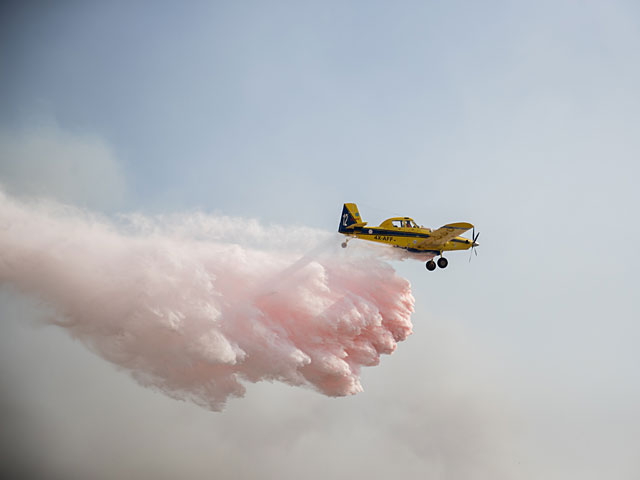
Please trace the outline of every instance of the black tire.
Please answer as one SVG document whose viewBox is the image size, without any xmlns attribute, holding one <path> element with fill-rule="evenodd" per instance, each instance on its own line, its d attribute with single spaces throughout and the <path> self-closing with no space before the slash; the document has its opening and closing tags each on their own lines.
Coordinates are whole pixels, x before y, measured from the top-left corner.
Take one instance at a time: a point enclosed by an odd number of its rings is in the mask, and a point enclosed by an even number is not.
<svg viewBox="0 0 640 480">
<path fill-rule="evenodd" d="M 432 271 L 436 269 L 436 263 L 432 260 L 428 260 L 430 261 L 426 262 L 426 266 L 427 270 Z"/>
<path fill-rule="evenodd" d="M 347 242 L 344 242 L 341 244 L 342 248 L 346 248 L 347 246 Z"/>
<path fill-rule="evenodd" d="M 448 263 L 447 259 L 443 257 L 440 257 L 437 262 L 438 267 L 442 268 L 443 269 L 447 267 Z"/>
</svg>

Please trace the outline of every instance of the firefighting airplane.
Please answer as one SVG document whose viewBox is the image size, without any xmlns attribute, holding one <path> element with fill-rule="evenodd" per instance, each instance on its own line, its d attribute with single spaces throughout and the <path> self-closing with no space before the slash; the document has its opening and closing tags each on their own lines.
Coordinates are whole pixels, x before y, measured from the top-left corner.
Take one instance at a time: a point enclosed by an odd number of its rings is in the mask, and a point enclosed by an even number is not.
<svg viewBox="0 0 640 480">
<path fill-rule="evenodd" d="M 426 268 L 430 271 L 436 270 L 436 262 L 431 258 L 440 254 L 437 264 L 440 268 L 446 268 L 448 261 L 442 255 L 444 251 L 472 249 L 477 256 L 475 249 L 479 235 L 472 224 L 464 222 L 447 224 L 434 231 L 429 228 L 419 227 L 410 217 L 396 217 L 385 220 L 377 227 L 366 227 L 367 223 L 362 221 L 356 203 L 345 203 L 343 208 L 338 231 L 349 237 L 342 245 L 343 249 L 347 247 L 347 243 L 352 237 L 390 245 L 415 253 L 422 254 L 430 259 L 426 262 Z M 472 239 L 468 239 L 458 236 L 473 228 Z"/>
</svg>

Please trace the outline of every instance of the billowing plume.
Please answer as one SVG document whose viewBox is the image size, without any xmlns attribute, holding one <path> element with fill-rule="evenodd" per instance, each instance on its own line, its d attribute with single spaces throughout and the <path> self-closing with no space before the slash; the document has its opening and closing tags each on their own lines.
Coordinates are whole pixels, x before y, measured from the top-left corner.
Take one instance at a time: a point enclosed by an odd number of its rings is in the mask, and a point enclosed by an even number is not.
<svg viewBox="0 0 640 480">
<path fill-rule="evenodd" d="M 381 354 L 390 354 L 412 331 L 410 319 L 414 302 L 408 281 L 396 275 L 392 267 L 365 249 L 340 249 L 337 237 L 306 228 L 264 227 L 254 221 L 199 214 L 151 218 L 138 215 L 109 220 L 57 203 L 17 201 L 0 192 L 0 283 L 38 297 L 57 312 L 49 322 L 59 325 L 102 357 L 130 373 L 141 384 L 158 389 L 175 398 L 188 399 L 213 410 L 221 410 L 229 397 L 244 395 L 243 382 L 280 381 L 291 385 L 311 387 L 327 395 L 340 396 L 361 392 L 360 368 L 377 364 Z"/>
</svg>

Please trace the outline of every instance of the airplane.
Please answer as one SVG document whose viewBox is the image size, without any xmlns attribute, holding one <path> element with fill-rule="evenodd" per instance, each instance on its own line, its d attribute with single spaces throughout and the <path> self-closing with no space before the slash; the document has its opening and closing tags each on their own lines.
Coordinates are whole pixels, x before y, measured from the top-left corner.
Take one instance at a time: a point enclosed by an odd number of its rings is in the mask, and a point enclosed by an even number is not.
<svg viewBox="0 0 640 480">
<path fill-rule="evenodd" d="M 451 223 L 443 226 L 436 230 L 417 225 L 411 217 L 395 217 L 385 220 L 377 227 L 366 227 L 367 222 L 363 222 L 355 203 L 345 203 L 341 215 L 338 232 L 348 237 L 341 245 L 345 249 L 349 240 L 356 238 L 391 245 L 423 256 L 430 259 L 426 263 L 427 270 L 432 271 L 437 267 L 432 257 L 439 255 L 437 266 L 443 269 L 447 267 L 449 261 L 442 256 L 444 251 L 463 250 L 471 249 L 477 255 L 475 249 L 478 245 L 477 240 L 480 234 L 475 232 L 475 228 L 472 224 L 464 222 Z M 459 236 L 472 228 L 472 240 Z"/>
</svg>

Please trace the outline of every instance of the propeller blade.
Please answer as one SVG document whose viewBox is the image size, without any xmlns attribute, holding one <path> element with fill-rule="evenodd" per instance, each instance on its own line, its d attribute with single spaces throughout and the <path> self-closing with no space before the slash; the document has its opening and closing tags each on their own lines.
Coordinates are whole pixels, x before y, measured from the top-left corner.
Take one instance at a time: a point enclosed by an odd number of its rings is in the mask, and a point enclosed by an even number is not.
<svg viewBox="0 0 640 480">
<path fill-rule="evenodd" d="M 476 233 L 475 231 L 475 227 L 474 226 L 472 233 L 472 241 L 471 250 L 469 258 L 469 263 L 470 263 L 474 253 L 476 257 L 478 254 L 476 249 L 477 245 L 477 240 L 480 234 L 480 232 Z"/>
<path fill-rule="evenodd" d="M 469 258 L 469 262 L 471 262 L 474 252 L 476 257 L 478 254 L 476 249 L 477 245 L 478 247 L 477 240 L 480 234 L 480 232 L 476 233 L 475 231 L 475 227 L 473 227 L 472 234 L 472 241 L 470 254 Z"/>
</svg>

